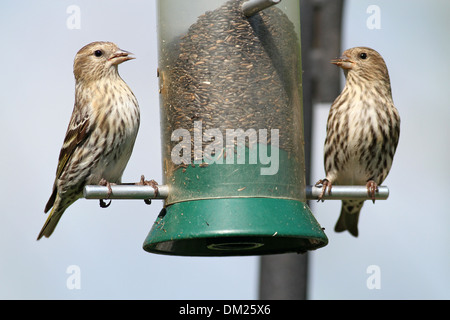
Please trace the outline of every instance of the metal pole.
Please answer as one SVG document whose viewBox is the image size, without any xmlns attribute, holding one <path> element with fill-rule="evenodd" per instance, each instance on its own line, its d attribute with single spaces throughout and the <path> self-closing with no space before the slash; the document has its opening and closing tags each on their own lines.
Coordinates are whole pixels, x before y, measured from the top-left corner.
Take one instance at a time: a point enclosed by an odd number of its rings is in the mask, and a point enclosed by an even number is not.
<svg viewBox="0 0 450 320">
<path fill-rule="evenodd" d="M 85 187 L 83 192 L 85 199 L 138 199 L 142 200 L 151 199 L 163 199 L 167 198 L 169 191 L 169 187 L 166 185 L 158 185 L 156 189 L 151 186 L 129 185 L 112 185 L 111 188 L 112 192 L 109 195 L 107 186 L 89 185 Z"/>
<path fill-rule="evenodd" d="M 369 195 L 366 186 L 333 186 L 330 193 L 327 190 L 323 197 L 323 200 L 368 200 L 372 199 Z M 308 200 L 317 200 L 322 191 L 322 187 L 310 186 L 306 186 L 306 196 Z M 375 194 L 375 200 L 386 200 L 389 196 L 389 191 L 388 187 L 384 186 L 379 186 L 378 190 Z"/>
<path fill-rule="evenodd" d="M 302 77 L 304 121 L 305 153 L 306 183 L 311 185 L 310 176 L 310 162 L 312 127 L 312 111 L 314 102 L 331 102 L 338 96 L 340 88 L 339 79 L 339 71 L 329 63 L 329 59 L 339 55 L 341 51 L 340 45 L 341 37 L 341 24 L 343 0 L 334 0 L 330 1 L 320 0 L 300 0 L 301 20 L 301 40 L 303 73 Z M 308 265 L 308 253 L 300 254 L 273 255 L 261 257 L 259 299 L 307 299 Z M 332 193 L 337 194 L 338 188 L 332 187 Z"/>
<path fill-rule="evenodd" d="M 108 188 L 105 186 L 89 185 L 84 188 L 84 197 L 87 199 L 133 199 L 166 199 L 169 193 L 169 187 L 166 185 L 158 185 L 157 188 L 158 192 L 155 196 L 155 190 L 152 186 L 130 185 L 112 185 L 111 188 L 112 192 L 108 196 Z M 369 195 L 365 186 L 340 186 L 336 185 L 332 187 L 330 194 L 327 190 L 323 197 L 323 200 L 368 200 L 372 199 Z M 306 196 L 307 200 L 318 200 L 318 197 L 322 191 L 322 187 L 310 186 L 306 186 Z M 375 200 L 386 200 L 389 195 L 389 189 L 385 186 L 379 186 L 375 196 Z"/>
</svg>

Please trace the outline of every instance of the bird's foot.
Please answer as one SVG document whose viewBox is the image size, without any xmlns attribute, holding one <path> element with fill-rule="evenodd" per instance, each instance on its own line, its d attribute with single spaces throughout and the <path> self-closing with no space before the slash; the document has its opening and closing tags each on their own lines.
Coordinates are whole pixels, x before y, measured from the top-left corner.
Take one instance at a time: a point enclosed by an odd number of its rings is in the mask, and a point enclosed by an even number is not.
<svg viewBox="0 0 450 320">
<path fill-rule="evenodd" d="M 99 183 L 99 185 L 104 186 L 105 186 L 108 188 L 108 192 L 107 195 L 108 195 L 107 199 L 109 199 L 110 195 L 112 194 L 112 190 L 111 185 L 116 185 L 112 183 L 111 183 L 105 179 L 103 178 L 102 178 Z M 102 208 L 106 208 L 110 206 L 112 201 L 111 199 L 109 202 L 110 203 L 107 203 L 102 199 L 99 200 L 100 206 Z"/>
<path fill-rule="evenodd" d="M 141 175 L 141 177 L 140 182 L 136 183 L 136 185 L 151 186 L 155 191 L 155 197 L 157 196 L 159 191 L 158 188 L 158 183 L 154 180 L 145 180 L 145 176 L 143 175 Z M 152 204 L 151 203 L 151 199 L 145 199 L 144 202 L 148 205 Z"/>
<path fill-rule="evenodd" d="M 112 200 L 108 200 L 110 201 L 107 203 L 102 199 L 100 199 L 99 202 L 101 208 L 108 208 L 111 204 Z"/>
<path fill-rule="evenodd" d="M 322 186 L 322 190 L 318 197 L 318 202 L 321 201 L 323 202 L 324 201 L 323 197 L 328 189 L 328 193 L 329 195 L 331 194 L 332 184 L 329 180 L 325 179 L 322 179 L 317 182 L 316 182 L 315 186 L 318 187 Z"/>
<path fill-rule="evenodd" d="M 366 185 L 369 197 L 372 199 L 373 203 L 375 203 L 375 195 L 378 191 L 378 187 L 377 183 L 372 180 L 369 180 Z"/>
</svg>

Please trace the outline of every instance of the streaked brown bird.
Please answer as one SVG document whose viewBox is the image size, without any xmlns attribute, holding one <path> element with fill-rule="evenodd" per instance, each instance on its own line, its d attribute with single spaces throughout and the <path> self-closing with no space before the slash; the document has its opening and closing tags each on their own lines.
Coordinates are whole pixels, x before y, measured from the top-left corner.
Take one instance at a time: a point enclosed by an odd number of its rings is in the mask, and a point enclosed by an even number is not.
<svg viewBox="0 0 450 320">
<path fill-rule="evenodd" d="M 324 159 L 326 178 L 317 182 L 317 186 L 323 185 L 320 200 L 327 191 L 331 192 L 332 185 L 366 185 L 370 197 L 375 203 L 375 196 L 378 186 L 384 181 L 390 170 L 399 139 L 400 131 L 400 116 L 393 103 L 389 74 L 385 62 L 380 54 L 371 48 L 363 47 L 355 47 L 345 51 L 341 58 L 330 61 L 343 69 L 346 79 L 346 83 L 344 89 L 331 106 L 327 122 L 327 132 L 324 149 Z M 358 223 L 360 212 L 364 202 L 360 200 L 344 200 L 339 218 L 335 227 L 335 231 L 340 232 L 347 230 L 354 236 L 358 236 Z"/>
<path fill-rule="evenodd" d="M 73 111 L 60 154 L 52 193 L 45 207 L 45 212 L 51 211 L 37 239 L 51 235 L 65 210 L 78 199 L 82 197 L 84 186 L 90 184 L 101 184 L 108 185 L 121 182 L 122 175 L 132 153 L 140 122 L 140 113 L 138 103 L 132 91 L 119 75 L 118 70 L 118 65 L 133 58 L 129 52 L 120 49 L 112 42 L 93 42 L 80 49 L 74 59 L 75 93 L 75 102 Z"/>
</svg>

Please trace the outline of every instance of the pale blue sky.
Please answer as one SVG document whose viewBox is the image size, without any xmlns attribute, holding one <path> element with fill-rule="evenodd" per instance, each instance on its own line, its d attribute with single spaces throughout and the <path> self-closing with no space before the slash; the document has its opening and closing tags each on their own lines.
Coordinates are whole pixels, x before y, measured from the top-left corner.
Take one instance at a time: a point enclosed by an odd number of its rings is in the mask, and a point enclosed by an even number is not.
<svg viewBox="0 0 450 320">
<path fill-rule="evenodd" d="M 4 133 L 0 138 L 2 178 L 0 197 L 2 201 L 0 243 L 0 298 L 7 299 L 110 299 L 257 299 L 259 257 L 207 258 L 175 257 L 150 254 L 142 250 L 142 244 L 162 206 L 158 200 L 148 207 L 142 201 L 114 201 L 107 210 L 100 209 L 97 201 L 80 200 L 68 209 L 52 237 L 36 242 L 36 237 L 46 218 L 42 210 L 50 194 L 59 152 L 73 105 L 74 83 L 72 68 L 74 55 L 83 45 L 96 40 L 109 40 L 134 53 L 137 58 L 120 66 L 120 73 L 133 90 L 140 103 L 142 122 L 134 152 L 124 175 L 124 181 L 137 181 L 141 175 L 161 181 L 159 101 L 156 73 L 157 63 L 155 1 L 136 0 L 130 1 L 7 1 L 0 4 L 0 26 L 2 75 L 0 79 L 0 125 Z M 442 0 L 353 1 L 345 6 L 343 48 L 364 45 L 378 50 L 386 60 L 391 76 L 394 100 L 402 118 L 400 142 L 392 170 L 386 182 L 391 192 L 390 200 L 366 204 L 361 213 L 359 238 L 334 233 L 333 228 L 339 213 L 339 202 L 312 203 L 312 210 L 330 238 L 330 245 L 311 253 L 310 297 L 314 299 L 355 298 L 359 299 L 450 298 L 450 232 L 450 212 L 446 201 L 449 190 L 448 148 L 450 137 L 448 122 L 450 118 L 448 79 L 450 72 L 448 39 L 450 2 Z M 323 178 L 322 153 L 326 116 L 329 108 L 328 104 L 316 107 L 313 180 Z M 66 8 L 75 4 L 81 9 L 81 30 L 68 30 Z M 367 29 L 367 6 L 377 4 L 381 13 L 381 30 Z M 68 290 L 66 269 L 72 265 L 80 266 L 81 273 L 81 289 Z M 381 289 L 369 290 L 366 285 L 369 265 L 378 265 L 381 272 Z"/>
</svg>

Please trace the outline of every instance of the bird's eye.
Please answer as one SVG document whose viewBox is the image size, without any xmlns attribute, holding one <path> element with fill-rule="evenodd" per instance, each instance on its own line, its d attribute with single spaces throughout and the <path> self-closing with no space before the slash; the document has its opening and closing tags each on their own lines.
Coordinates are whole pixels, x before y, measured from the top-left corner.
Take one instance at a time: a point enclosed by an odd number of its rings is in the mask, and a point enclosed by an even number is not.
<svg viewBox="0 0 450 320">
<path fill-rule="evenodd" d="M 360 53 L 359 57 L 362 59 L 366 59 L 367 58 L 367 54 L 363 52 L 364 53 Z"/>
<path fill-rule="evenodd" d="M 94 50 L 94 55 L 97 57 L 101 57 L 103 54 L 104 53 L 100 50 L 96 50 L 95 52 Z"/>
</svg>

